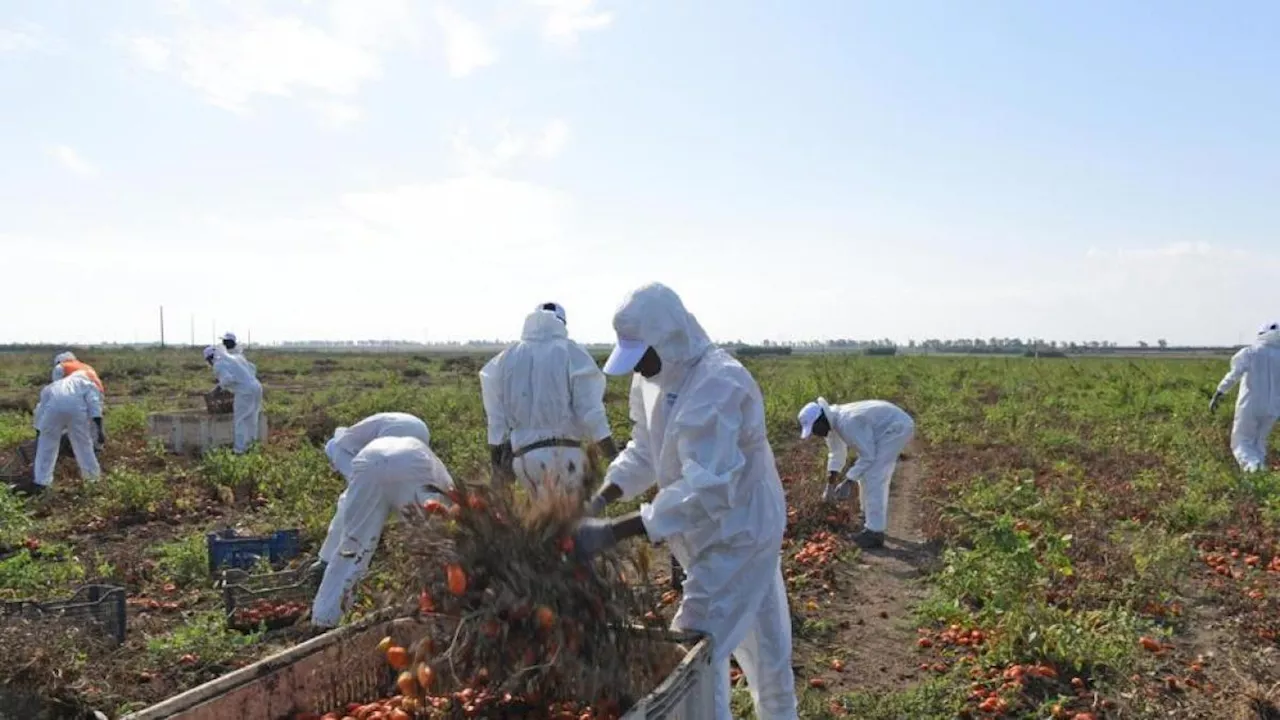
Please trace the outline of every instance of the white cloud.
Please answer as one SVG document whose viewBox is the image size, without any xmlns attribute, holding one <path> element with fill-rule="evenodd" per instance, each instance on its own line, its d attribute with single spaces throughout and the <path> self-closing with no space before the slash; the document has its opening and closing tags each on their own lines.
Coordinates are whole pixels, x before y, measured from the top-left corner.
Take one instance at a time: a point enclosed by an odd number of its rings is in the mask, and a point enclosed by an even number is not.
<svg viewBox="0 0 1280 720">
<path fill-rule="evenodd" d="M 502 252 L 509 258 L 514 253 L 555 241 L 562 235 L 572 203 L 569 196 L 557 190 L 529 183 L 488 176 L 470 176 L 429 183 L 408 185 L 383 191 L 347 194 L 341 201 L 346 209 L 396 243 L 407 242 L 422 249 L 441 254 Z"/>
<path fill-rule="evenodd" d="M 523 132 L 513 131 L 507 122 L 499 126 L 500 136 L 496 143 L 487 148 L 477 147 L 471 140 L 471 128 L 464 127 L 455 132 L 451 140 L 453 152 L 464 174 L 470 175 L 498 173 L 508 169 L 519 160 L 530 157 L 553 159 L 562 152 L 569 140 L 569 124 L 561 119 L 554 119 L 534 138 Z"/>
<path fill-rule="evenodd" d="M 86 160 L 72 147 L 65 145 L 58 145 L 50 148 L 50 154 L 70 172 L 81 177 L 92 177 L 98 173 L 98 169 L 92 164 Z"/>
<path fill-rule="evenodd" d="M 290 14 L 262 12 L 247 4 L 224 4 L 232 12 L 229 19 L 212 20 L 199 15 L 188 3 L 172 3 L 167 9 L 176 26 L 167 36 L 140 35 L 128 38 L 121 44 L 141 67 L 172 74 L 200 92 L 210 104 L 238 113 L 247 113 L 256 96 L 291 97 L 302 93 L 345 100 L 336 116 L 330 103 L 311 103 L 331 121 L 349 122 L 355 118 L 350 101 L 365 83 L 382 76 L 382 54 L 402 43 L 416 43 L 411 4 L 404 0 L 331 0 L 326 25 Z M 203 10 L 218 6 L 211 3 L 199 7 Z"/>
<path fill-rule="evenodd" d="M 536 149 L 536 155 L 547 158 L 553 158 L 559 155 L 567 144 L 569 137 L 569 126 L 563 119 L 555 119 L 550 122 L 544 131 Z"/>
<path fill-rule="evenodd" d="M 150 70 L 161 71 L 165 69 L 171 54 L 171 49 L 169 43 L 160 39 L 148 37 L 134 37 L 123 40 L 121 44 L 137 63 Z"/>
<path fill-rule="evenodd" d="M 597 10 L 595 0 L 529 0 L 530 3 L 544 11 L 543 33 L 548 39 L 561 44 L 571 45 L 577 42 L 579 35 L 585 32 L 603 29 L 611 25 L 613 20 L 613 13 Z"/>
<path fill-rule="evenodd" d="M 437 5 L 436 10 L 436 20 L 444 35 L 444 50 L 446 61 L 450 74 L 456 78 L 464 77 L 481 68 L 492 65 L 498 61 L 498 53 L 486 37 L 481 27 L 447 5 Z"/>
<path fill-rule="evenodd" d="M 363 116 L 363 110 L 358 106 L 350 103 L 338 102 L 319 103 L 314 107 L 321 115 L 326 125 L 332 128 L 338 129 L 346 127 L 360 120 Z"/>
<path fill-rule="evenodd" d="M 11 27 L 0 27 L 0 53 L 24 53 L 37 52 L 52 53 L 60 51 L 62 47 L 61 42 L 49 35 L 41 26 L 26 22 L 20 22 Z"/>
</svg>

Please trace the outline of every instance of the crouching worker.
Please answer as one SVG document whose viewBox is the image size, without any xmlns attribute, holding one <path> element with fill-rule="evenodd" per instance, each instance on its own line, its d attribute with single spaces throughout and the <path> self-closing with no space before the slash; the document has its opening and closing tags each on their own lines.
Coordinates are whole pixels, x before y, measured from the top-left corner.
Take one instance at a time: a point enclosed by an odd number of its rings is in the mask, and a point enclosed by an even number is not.
<svg viewBox="0 0 1280 720">
<path fill-rule="evenodd" d="M 74 373 L 43 387 L 34 415 L 34 425 L 37 435 L 37 445 L 32 484 L 19 490 L 29 493 L 43 492 L 51 485 L 63 433 L 68 436 L 81 476 L 87 480 L 96 480 L 101 473 L 94 446 L 106 443 L 102 423 L 103 398 L 101 391 L 85 373 Z"/>
<path fill-rule="evenodd" d="M 340 507 L 336 525 L 330 527 L 330 536 L 337 534 L 336 549 L 324 570 L 323 577 L 312 607 L 312 623 L 319 627 L 337 627 L 354 587 L 367 571 L 388 516 L 410 505 L 421 505 L 432 498 L 449 503 L 446 493 L 454 488 L 452 478 L 443 464 L 420 439 L 411 437 L 380 437 L 369 442 L 351 461 L 351 478 L 345 503 Z"/>
<path fill-rule="evenodd" d="M 373 440 L 385 437 L 410 437 L 419 439 L 429 447 L 430 433 L 424 421 L 408 413 L 386 412 L 372 415 L 349 427 L 339 427 L 325 446 L 325 452 L 332 468 L 343 477 L 347 485 L 338 498 L 336 511 L 329 526 L 328 534 L 319 553 L 319 560 L 310 567 L 312 573 L 322 576 L 328 563 L 332 562 L 340 540 L 342 521 L 352 479 L 352 464 L 356 456 Z"/>
<path fill-rule="evenodd" d="M 914 422 L 910 415 L 892 403 L 878 400 L 869 400 L 833 406 L 820 396 L 816 402 L 809 403 L 799 412 L 802 440 L 814 435 L 825 438 L 828 448 L 828 479 L 822 498 L 828 502 L 849 499 L 854 481 L 859 484 L 859 497 L 865 513 L 865 527 L 853 538 L 859 546 L 866 549 L 883 547 L 887 526 L 890 483 L 899 456 L 914 435 Z M 857 450 L 858 459 L 842 481 L 837 482 L 847 460 L 850 444 Z"/>
</svg>

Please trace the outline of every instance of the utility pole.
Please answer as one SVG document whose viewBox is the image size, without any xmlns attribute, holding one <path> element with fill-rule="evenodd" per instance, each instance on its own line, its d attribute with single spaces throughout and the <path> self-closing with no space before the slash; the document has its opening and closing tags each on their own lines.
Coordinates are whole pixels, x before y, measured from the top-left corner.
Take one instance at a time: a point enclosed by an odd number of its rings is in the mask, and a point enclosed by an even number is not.
<svg viewBox="0 0 1280 720">
<path fill-rule="evenodd" d="M 193 348 L 196 346 L 195 339 L 195 329 L 194 314 L 191 314 L 190 321 L 190 343 Z"/>
<path fill-rule="evenodd" d="M 160 322 L 160 348 L 163 350 L 165 346 L 165 334 L 164 317 L 163 306 L 161 305 L 159 310 Z"/>
</svg>

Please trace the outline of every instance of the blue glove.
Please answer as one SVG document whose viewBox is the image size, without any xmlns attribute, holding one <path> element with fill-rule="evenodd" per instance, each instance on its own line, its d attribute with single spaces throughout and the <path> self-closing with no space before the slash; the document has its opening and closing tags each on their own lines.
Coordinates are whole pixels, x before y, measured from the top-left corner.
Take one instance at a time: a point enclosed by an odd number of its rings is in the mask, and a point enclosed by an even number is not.
<svg viewBox="0 0 1280 720">
<path fill-rule="evenodd" d="M 574 539 L 575 552 L 581 556 L 588 557 L 599 553 L 612 547 L 617 544 L 612 521 L 606 519 L 586 518 L 581 521 L 575 530 Z"/>
</svg>

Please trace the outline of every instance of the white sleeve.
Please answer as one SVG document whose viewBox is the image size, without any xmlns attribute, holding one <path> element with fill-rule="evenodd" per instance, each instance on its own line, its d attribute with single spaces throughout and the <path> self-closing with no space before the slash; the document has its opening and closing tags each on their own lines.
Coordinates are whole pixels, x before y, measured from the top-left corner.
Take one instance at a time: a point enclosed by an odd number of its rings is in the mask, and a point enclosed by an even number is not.
<svg viewBox="0 0 1280 720">
<path fill-rule="evenodd" d="M 828 449 L 828 455 L 827 468 L 829 473 L 832 472 L 838 473 L 842 471 L 847 461 L 848 453 L 848 449 L 847 445 L 839 435 L 833 426 L 829 431 L 826 437 L 826 442 Z"/>
<path fill-rule="evenodd" d="M 598 442 L 611 435 L 604 399 L 607 382 L 607 378 L 599 368 L 592 357 L 580 346 L 575 345 L 571 347 L 570 391 L 573 411 L 579 425 L 588 435 L 590 440 Z"/>
<path fill-rule="evenodd" d="M 698 397 L 684 407 L 673 421 L 676 425 L 677 451 L 681 466 L 681 477 L 658 492 L 652 503 L 642 505 L 640 515 L 651 542 L 659 542 L 670 536 L 717 523 L 723 514 L 733 509 L 736 486 L 743 476 L 747 461 L 739 442 L 744 421 L 744 392 L 729 379 L 715 379 L 697 389 Z"/>
<path fill-rule="evenodd" d="M 507 419 L 504 412 L 501 394 L 503 379 L 501 375 L 505 350 L 485 364 L 479 373 L 481 388 L 482 400 L 487 420 L 487 444 L 494 446 L 502 444 L 507 438 Z"/>
<path fill-rule="evenodd" d="M 40 429 L 42 418 L 46 409 L 50 393 L 50 386 L 45 386 L 41 391 L 38 403 L 33 413 L 33 426 L 36 430 Z"/>
<path fill-rule="evenodd" d="M 86 404 L 90 418 L 101 418 L 103 414 L 103 397 L 101 392 L 86 378 L 87 390 L 84 391 Z"/>
<path fill-rule="evenodd" d="M 649 434 L 644 414 L 639 385 L 639 378 L 633 380 L 629 401 L 630 409 L 630 418 L 633 424 L 631 439 L 607 469 L 604 483 L 618 486 L 622 491 L 622 499 L 629 500 L 645 492 L 657 482 L 656 472 L 652 464 Z"/>
<path fill-rule="evenodd" d="M 1227 393 L 1239 382 L 1250 366 L 1253 347 L 1246 347 L 1237 352 L 1230 361 L 1230 369 L 1219 384 L 1216 391 L 1221 394 Z"/>
</svg>

